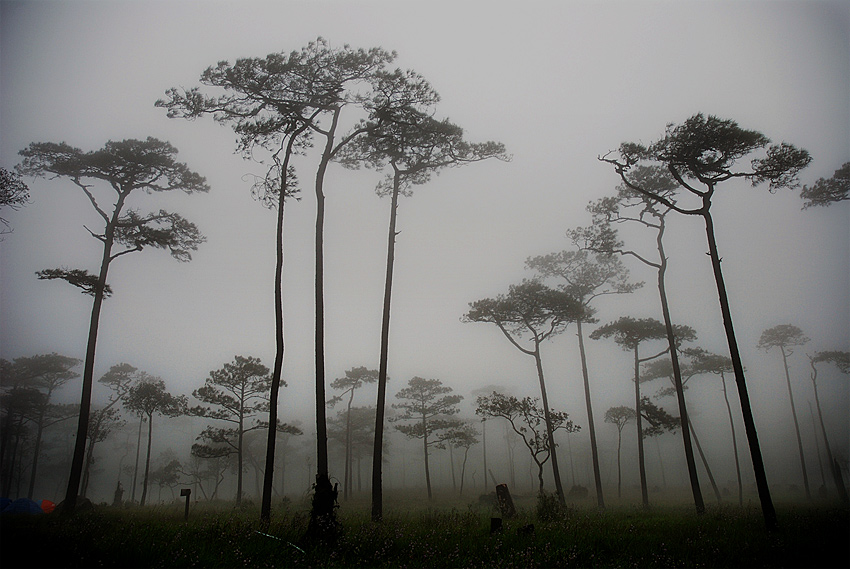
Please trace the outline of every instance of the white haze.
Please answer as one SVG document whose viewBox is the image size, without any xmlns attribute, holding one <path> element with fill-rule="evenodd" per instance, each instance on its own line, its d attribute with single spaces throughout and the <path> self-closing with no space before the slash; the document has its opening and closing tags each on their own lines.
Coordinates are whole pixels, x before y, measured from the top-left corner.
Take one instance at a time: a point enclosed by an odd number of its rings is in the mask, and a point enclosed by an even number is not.
<svg viewBox="0 0 850 569">
<path fill-rule="evenodd" d="M 471 301 L 499 294 L 526 276 L 525 258 L 570 247 L 564 230 L 588 223 L 587 202 L 612 193 L 618 178 L 596 158 L 624 141 L 653 141 L 667 125 L 703 111 L 809 150 L 814 159 L 801 178 L 808 185 L 850 160 L 850 5 L 844 2 L 426 2 L 370 1 L 252 2 L 17 2 L 4 0 L 0 6 L 0 166 L 13 168 L 28 143 L 54 141 L 93 151 L 107 141 L 152 136 L 170 141 L 190 168 L 207 177 L 211 193 L 192 196 L 142 196 L 137 206 L 174 209 L 197 224 L 208 239 L 187 265 L 157 251 L 119 258 L 109 274 L 114 293 L 102 314 L 95 377 L 122 361 L 164 378 L 173 392 L 188 394 L 235 354 L 257 356 L 270 366 L 274 357 L 273 282 L 275 215 L 252 199 L 247 175 L 263 168 L 234 154 L 234 133 L 210 120 L 171 120 L 153 104 L 171 86 L 197 86 L 200 71 L 219 61 L 296 50 L 321 35 L 334 46 L 381 47 L 399 52 L 397 65 L 422 73 L 443 96 L 437 112 L 464 127 L 468 140 L 504 142 L 513 161 L 491 161 L 445 172 L 400 205 L 391 331 L 389 398 L 414 375 L 440 379 L 464 396 L 465 416 L 472 414 L 473 391 L 487 385 L 504 385 L 520 395 L 539 395 L 531 359 L 514 350 L 493 326 L 459 322 Z M 754 348 L 763 329 L 782 323 L 796 324 L 813 339 L 790 359 L 811 477 L 816 469 L 815 438 L 806 402 L 813 399 L 804 352 L 850 348 L 850 221 L 846 204 L 803 211 L 798 191 L 769 191 L 732 181 L 721 188 L 713 208 L 727 283 L 771 484 L 801 484 L 780 356 Z M 83 358 L 91 299 L 59 282 L 36 280 L 35 271 L 62 266 L 96 269 L 99 247 L 82 226 L 97 223 L 84 197 L 66 180 L 27 179 L 33 202 L 18 212 L 4 213 L 15 229 L 0 245 L 0 356 L 7 358 L 54 352 Z M 327 381 L 355 366 L 377 367 L 389 203 L 372 192 L 381 174 L 331 167 L 326 180 L 325 280 Z M 314 162 L 298 163 L 303 199 L 286 210 L 285 298 L 286 356 L 281 414 L 312 431 L 313 392 Z M 669 282 L 673 319 L 698 329 L 700 345 L 718 353 L 727 350 L 700 220 L 675 218 L 668 231 Z M 607 407 L 631 402 L 630 356 L 605 340 L 587 342 L 597 426 L 608 470 L 617 430 L 601 421 Z M 574 328 L 543 347 L 552 405 L 586 425 Z M 727 422 L 717 380 L 697 377 L 689 393 L 697 429 L 720 461 L 729 461 Z M 848 454 L 848 379 L 825 369 L 819 383 L 831 438 L 845 460 Z M 630 265 L 647 287 L 632 296 L 600 299 L 598 316 L 603 323 L 624 315 L 660 317 L 652 272 Z M 680 439 L 666 435 L 660 442 L 670 483 L 683 484 Z M 394 437 L 394 461 L 405 455 L 407 485 L 421 482 L 419 449 Z M 578 483 L 590 484 L 585 430 L 571 437 Z M 187 424 L 174 447 L 183 454 L 202 425 Z M 363 389 L 357 404 L 374 404 L 374 390 Z M 67 402 L 78 398 L 78 382 L 63 392 Z M 394 462 L 390 484 L 400 484 L 399 462 Z M 568 457 L 563 452 L 561 471 L 569 484 Z M 744 440 L 740 437 L 742 461 L 749 473 Z"/>
</svg>

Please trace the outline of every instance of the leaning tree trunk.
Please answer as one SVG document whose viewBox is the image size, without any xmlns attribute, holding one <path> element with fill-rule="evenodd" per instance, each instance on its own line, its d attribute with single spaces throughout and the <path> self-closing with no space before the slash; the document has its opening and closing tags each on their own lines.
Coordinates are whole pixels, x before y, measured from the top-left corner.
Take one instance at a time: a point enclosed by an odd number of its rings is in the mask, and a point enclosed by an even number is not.
<svg viewBox="0 0 850 569">
<path fill-rule="evenodd" d="M 735 461 L 737 480 L 738 486 L 739 506 L 743 506 L 743 488 L 737 444 L 737 439 L 733 419 L 731 407 L 728 398 L 725 376 L 721 371 L 721 376 L 723 392 L 725 402 L 729 418 L 732 437 L 733 450 Z"/>
<path fill-rule="evenodd" d="M 544 413 L 552 463 L 553 474 L 558 498 L 561 505 L 565 505 L 566 503 L 561 481 L 556 451 L 556 444 L 554 438 L 554 434 L 543 372 L 539 342 L 535 341 L 535 349 L 534 354 L 538 375 L 541 390 L 542 402 L 544 409 Z M 485 480 L 488 472 L 484 472 Z"/>
<path fill-rule="evenodd" d="M 706 457 L 699 442 L 696 432 L 689 418 L 688 418 L 690 429 L 690 434 L 693 438 L 696 447 L 707 474 L 716 499 L 720 504 L 722 501 L 722 497 L 713 475 L 711 471 Z"/>
<path fill-rule="evenodd" d="M 721 267 L 721 261 L 717 248 L 712 218 L 709 211 L 710 203 L 710 191 L 703 199 L 704 203 L 702 215 L 705 223 L 709 251 L 718 294 L 722 317 L 743 415 L 743 420 L 748 441 L 757 489 L 766 526 L 769 531 L 775 531 L 779 528 L 776 513 L 771 497 L 754 419 L 752 412 L 743 366 L 734 330 L 729 302 Z"/>
<path fill-rule="evenodd" d="M 583 335 L 581 318 L 576 321 L 583 381 L 584 385 L 585 399 L 588 421 L 588 426 L 591 444 L 592 458 L 595 485 L 597 496 L 597 505 L 601 510 L 605 507 L 599 461 L 595 427 L 592 409 L 588 370 Z"/>
<path fill-rule="evenodd" d="M 841 476 L 840 469 L 836 468 L 837 463 L 834 459 L 829 444 L 823 419 L 815 376 L 812 379 L 819 421 L 825 446 L 830 471 L 832 474 L 836 488 L 842 503 L 846 506 L 850 503 L 845 485 Z"/>
<path fill-rule="evenodd" d="M 690 484 L 696 510 L 699 515 L 705 512 L 705 505 L 701 490 L 691 441 L 690 432 L 691 427 L 688 415 L 678 354 L 677 344 L 675 339 L 666 288 L 666 280 L 667 260 L 663 244 L 663 237 L 665 229 L 665 218 L 660 217 L 656 239 L 659 256 L 659 264 L 657 270 L 658 287 L 662 312 L 668 343 L 673 373 L 673 381 L 679 409 L 683 443 Z"/>
<path fill-rule="evenodd" d="M 811 496 L 803 448 L 799 426 L 793 394 L 791 386 L 789 369 L 787 361 L 787 355 L 784 346 L 780 345 L 780 350 L 782 355 L 785 374 L 794 423 L 800 461 L 803 478 L 805 492 L 807 500 L 811 500 Z"/>
<path fill-rule="evenodd" d="M 151 450 L 152 444 L 152 413 L 148 417 L 148 422 L 149 428 L 147 446 L 145 468 L 143 479 L 143 488 L 140 500 L 140 507 L 145 505 L 148 486 Z"/>
<path fill-rule="evenodd" d="M 27 498 L 31 500 L 34 493 L 34 488 L 37 475 L 37 469 L 44 426 L 44 417 L 46 409 L 47 401 L 45 398 L 45 405 L 42 407 L 39 418 L 34 446 L 34 452 Z"/>
<path fill-rule="evenodd" d="M 426 480 L 427 494 L 428 500 L 432 500 L 432 493 L 430 475 L 427 430 L 427 421 L 423 413 L 423 439 L 424 461 Z"/>
<path fill-rule="evenodd" d="M 382 474 L 383 440 L 388 362 L 388 350 L 394 259 L 395 240 L 397 236 L 396 227 L 399 189 L 400 179 L 395 175 L 391 202 L 387 249 L 387 257 L 383 306 L 378 386 L 373 453 L 372 484 L 372 509 L 371 514 L 372 520 L 377 522 L 382 520 Z"/>
</svg>

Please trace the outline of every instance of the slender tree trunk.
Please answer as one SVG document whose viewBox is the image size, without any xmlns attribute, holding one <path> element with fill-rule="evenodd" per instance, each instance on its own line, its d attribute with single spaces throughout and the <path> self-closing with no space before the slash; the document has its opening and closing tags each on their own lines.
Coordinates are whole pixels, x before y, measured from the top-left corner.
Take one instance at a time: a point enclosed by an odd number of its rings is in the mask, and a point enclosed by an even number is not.
<svg viewBox="0 0 850 569">
<path fill-rule="evenodd" d="M 237 446 L 237 483 L 236 502 L 237 506 L 241 504 L 242 499 L 243 479 L 243 442 L 244 438 L 243 417 L 244 408 L 241 408 L 238 425 Z M 244 402 L 244 392 L 242 399 Z"/>
<path fill-rule="evenodd" d="M 848 494 L 841 475 L 840 470 L 834 466 L 838 463 L 834 460 L 828 440 L 819 400 L 819 396 L 815 377 L 812 377 L 813 384 L 819 421 L 824 442 L 830 472 L 832 473 L 834 482 L 842 504 L 846 507 L 850 501 L 848 498 Z"/>
<path fill-rule="evenodd" d="M 635 402 L 636 424 L 638 452 L 640 481 L 641 487 L 642 503 L 644 508 L 649 508 L 649 503 L 648 490 L 645 467 L 645 461 L 642 426 L 640 385 L 639 370 L 639 361 L 638 348 L 634 347 L 634 372 L 635 394 Z"/>
<path fill-rule="evenodd" d="M 810 401 L 807 401 L 810 412 L 810 416 L 815 434 L 815 438 L 817 458 L 818 465 L 821 478 L 821 489 L 825 489 L 826 485 L 825 470 L 824 472 L 823 461 L 820 449 L 820 443 L 817 436 L 817 424 L 815 418 L 813 409 Z"/>
<path fill-rule="evenodd" d="M 622 495 L 621 494 L 622 479 L 621 468 L 621 439 L 622 427 L 618 427 L 618 436 L 617 459 L 618 485 L 618 499 L 621 499 Z"/>
<path fill-rule="evenodd" d="M 562 506 L 566 504 L 564 492 L 562 486 L 556 450 L 556 444 L 554 438 L 554 434 L 545 383 L 540 352 L 539 342 L 535 339 L 535 349 L 534 354 L 538 375 L 540 385 L 546 425 L 552 463 L 553 474 L 558 498 Z"/>
<path fill-rule="evenodd" d="M 427 426 L 425 415 L 423 414 L 422 422 L 423 426 L 423 439 L 424 461 L 426 479 L 427 495 L 430 501 L 432 498 L 432 493 L 430 477 L 428 445 Z"/>
<path fill-rule="evenodd" d="M 678 355 L 678 351 L 673 329 L 666 289 L 666 280 L 667 260 L 663 244 L 663 237 L 665 229 L 665 219 L 661 216 L 656 237 L 659 258 L 659 263 L 657 272 L 658 286 L 662 312 L 667 337 L 673 372 L 673 380 L 680 416 L 680 422 L 684 449 L 690 484 L 696 510 L 699 515 L 705 512 L 705 505 L 701 490 L 689 431 L 690 427 Z"/>
<path fill-rule="evenodd" d="M 582 324 L 580 319 L 576 321 L 577 329 L 577 334 L 582 370 L 589 435 L 590 435 L 592 459 L 595 485 L 597 497 L 597 505 L 601 510 L 605 507 L 599 461 L 595 427 L 592 408 L 588 369 L 586 358 L 586 354 L 583 337 Z"/>
<path fill-rule="evenodd" d="M 465 469 L 467 462 L 469 447 L 465 447 L 464 457 L 462 465 L 460 480 L 460 484 L 459 495 L 463 495 L 463 490 L 465 474 Z"/>
<path fill-rule="evenodd" d="M 81 487 L 80 494 L 82 497 L 86 497 L 90 479 L 90 472 L 91 466 L 94 462 L 93 451 L 97 440 L 93 437 L 88 442 L 88 446 L 84 466 Z"/>
<path fill-rule="evenodd" d="M 737 480 L 738 486 L 739 506 L 743 506 L 743 488 L 737 444 L 737 439 L 733 419 L 732 412 L 728 397 L 725 378 L 725 374 L 721 372 L 721 376 L 723 392 L 725 402 L 729 418 L 732 437 L 733 450 L 735 461 Z"/>
<path fill-rule="evenodd" d="M 693 438 L 696 447 L 709 479 L 712 488 L 718 503 L 722 503 L 722 497 L 718 487 L 711 471 L 705 455 L 700 444 L 694 428 L 690 423 L 690 433 Z"/>
<path fill-rule="evenodd" d="M 131 501 L 135 503 L 135 499 L 137 484 L 137 478 L 139 465 L 140 455 L 140 450 L 142 427 L 144 422 L 142 415 L 139 415 L 140 422 L 138 431 L 135 461 L 134 469 L 133 480 L 132 484 L 133 486 L 131 494 Z"/>
<path fill-rule="evenodd" d="M 453 490 L 456 491 L 457 489 L 457 485 L 456 476 L 453 457 L 453 448 L 450 442 L 449 446 L 450 456 L 450 467 L 452 479 L 453 486 Z"/>
<path fill-rule="evenodd" d="M 395 241 L 397 236 L 396 227 L 399 187 L 399 181 L 397 175 L 394 179 L 393 191 L 391 201 L 389 226 L 387 242 L 387 256 L 384 297 L 383 301 L 380 355 L 373 454 L 372 481 L 372 507 L 371 516 L 373 521 L 378 522 L 382 520 L 382 475 L 383 437 L 386 397 L 386 388 L 388 365 L 388 353 L 391 299 L 393 276 Z"/>
<path fill-rule="evenodd" d="M 38 461 L 40 452 L 45 410 L 47 404 L 47 400 L 45 400 L 45 407 L 42 407 L 39 417 L 36 434 L 34 445 L 34 452 L 30 477 L 30 481 L 27 496 L 28 499 L 32 499 L 34 492 L 35 483 L 37 474 Z"/>
<path fill-rule="evenodd" d="M 351 446 L 352 442 L 351 431 L 351 407 L 354 394 L 354 390 L 351 389 L 350 397 L 348 402 L 346 414 L 346 423 L 345 456 L 345 464 L 343 490 L 343 497 L 346 501 L 349 497 L 351 492 L 352 484 L 351 466 L 352 460 Z"/>
<path fill-rule="evenodd" d="M 483 460 L 484 474 L 483 478 L 484 488 L 484 492 L 486 495 L 488 489 L 487 476 L 488 466 L 487 468 L 486 437 L 486 418 L 482 420 L 482 440 Z"/>
<path fill-rule="evenodd" d="M 789 369 L 787 361 L 787 354 L 784 346 L 780 345 L 780 350 L 782 355 L 785 374 L 794 423 L 802 473 L 806 498 L 811 501 L 811 496 L 803 448 L 799 426 L 793 394 L 791 386 Z"/>
<path fill-rule="evenodd" d="M 148 486 L 150 461 L 152 442 L 152 413 L 148 417 L 148 427 L 149 425 L 146 456 L 144 476 L 143 479 L 143 488 L 140 500 L 140 505 L 144 506 L 145 504 Z"/>
<path fill-rule="evenodd" d="M 722 317 L 743 415 L 743 419 L 753 465 L 755 479 L 766 527 L 770 531 L 777 531 L 778 521 L 770 493 L 753 414 L 750 403 L 743 366 L 735 335 L 727 293 L 721 269 L 721 261 L 717 248 L 712 219 L 709 210 L 711 197 L 705 196 L 702 216 L 705 223 L 710 256 L 721 309 Z"/>
</svg>

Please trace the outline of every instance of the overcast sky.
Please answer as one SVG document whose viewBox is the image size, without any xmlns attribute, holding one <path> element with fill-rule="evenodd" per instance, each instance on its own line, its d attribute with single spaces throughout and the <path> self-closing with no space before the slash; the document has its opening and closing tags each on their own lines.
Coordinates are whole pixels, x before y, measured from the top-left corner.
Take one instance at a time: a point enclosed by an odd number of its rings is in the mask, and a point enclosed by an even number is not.
<svg viewBox="0 0 850 569">
<path fill-rule="evenodd" d="M 814 159 L 801 178 L 808 185 L 850 160 L 850 4 L 843 2 L 410 2 L 398 1 L 152 2 L 0 2 L 0 165 L 12 169 L 19 161 L 18 151 L 32 142 L 63 141 L 88 151 L 114 140 L 155 136 L 176 145 L 179 159 L 208 179 L 209 195 L 140 197 L 137 207 L 174 209 L 197 224 L 208 240 L 185 265 L 156 250 L 121 257 L 109 274 L 115 295 L 104 303 L 95 377 L 122 360 L 164 378 L 174 391 L 188 394 L 235 354 L 257 356 L 270 366 L 274 357 L 273 284 L 275 214 L 252 199 L 247 175 L 262 169 L 234 154 L 234 133 L 210 120 L 171 120 L 154 103 L 169 87 L 197 85 L 200 72 L 218 61 L 299 49 L 320 35 L 334 46 L 381 47 L 399 52 L 396 65 L 422 73 L 443 97 L 436 113 L 462 126 L 469 141 L 502 141 L 513 158 L 509 163 L 489 161 L 446 172 L 401 201 L 389 367 L 391 395 L 414 375 L 441 379 L 470 399 L 470 391 L 488 384 L 511 385 L 518 394 L 537 395 L 533 362 L 511 347 L 494 326 L 460 323 L 469 302 L 500 293 L 525 276 L 525 258 L 570 247 L 564 230 L 589 223 L 585 204 L 614 191 L 617 176 L 596 158 L 624 141 L 650 142 L 663 134 L 665 125 L 703 111 L 809 150 Z M 799 325 L 813 340 L 792 362 L 802 398 L 811 398 L 803 351 L 850 348 L 850 209 L 845 205 L 801 211 L 799 192 L 727 183 L 718 191 L 714 212 L 733 313 L 762 428 L 790 434 L 778 356 L 754 350 L 762 329 L 784 323 Z M 19 212 L 4 213 L 15 229 L 0 245 L 0 357 L 9 358 L 53 351 L 83 359 L 91 300 L 63 282 L 36 280 L 35 271 L 62 266 L 96 270 L 101 248 L 82 225 L 98 223 L 84 197 L 66 180 L 27 179 L 33 202 Z M 380 174 L 331 166 L 326 181 L 326 346 L 328 383 L 355 365 L 377 368 L 389 202 L 373 193 Z M 304 200 L 287 207 L 285 287 L 286 362 L 282 412 L 291 414 L 312 406 L 314 163 L 299 163 Z M 672 318 L 697 329 L 701 346 L 725 354 L 725 342 L 700 219 L 676 218 L 668 229 Z M 580 424 L 584 415 L 573 329 L 543 348 L 552 405 L 569 411 Z M 604 341 L 588 343 L 593 386 L 599 410 L 629 402 L 629 356 Z M 624 315 L 661 317 L 654 287 L 627 297 L 598 301 L 602 323 Z M 847 385 L 826 374 L 824 388 L 835 409 L 847 409 Z M 654 282 L 652 273 L 633 265 L 634 278 Z"/>
</svg>

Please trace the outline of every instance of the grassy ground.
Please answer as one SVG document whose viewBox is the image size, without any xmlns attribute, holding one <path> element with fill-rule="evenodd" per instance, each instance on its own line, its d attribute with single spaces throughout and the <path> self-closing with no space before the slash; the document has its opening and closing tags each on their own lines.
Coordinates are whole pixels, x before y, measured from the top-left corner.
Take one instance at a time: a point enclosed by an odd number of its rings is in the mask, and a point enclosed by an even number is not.
<svg viewBox="0 0 850 569">
<path fill-rule="evenodd" d="M 612 507 L 601 513 L 592 508 L 572 507 L 565 511 L 548 510 L 540 517 L 532 500 L 518 500 L 521 512 L 515 520 L 505 520 L 502 532 L 490 534 L 491 509 L 474 504 L 409 502 L 387 512 L 381 525 L 370 522 L 367 502 L 348 502 L 340 511 L 344 532 L 335 544 L 308 545 L 300 542 L 307 525 L 306 510 L 302 505 L 277 508 L 267 531 L 260 526 L 256 507 L 213 509 L 203 504 L 195 505 L 186 523 L 180 505 L 139 509 L 99 508 L 63 523 L 53 515 L 1 518 L 2 552 L 0 562 L 4 568 L 30 567 L 483 567 L 850 567 L 850 517 L 846 510 L 824 507 L 778 505 L 780 531 L 766 533 L 759 508 L 714 507 L 701 517 L 685 506 L 657 506 L 647 511 L 627 506 Z"/>
</svg>

